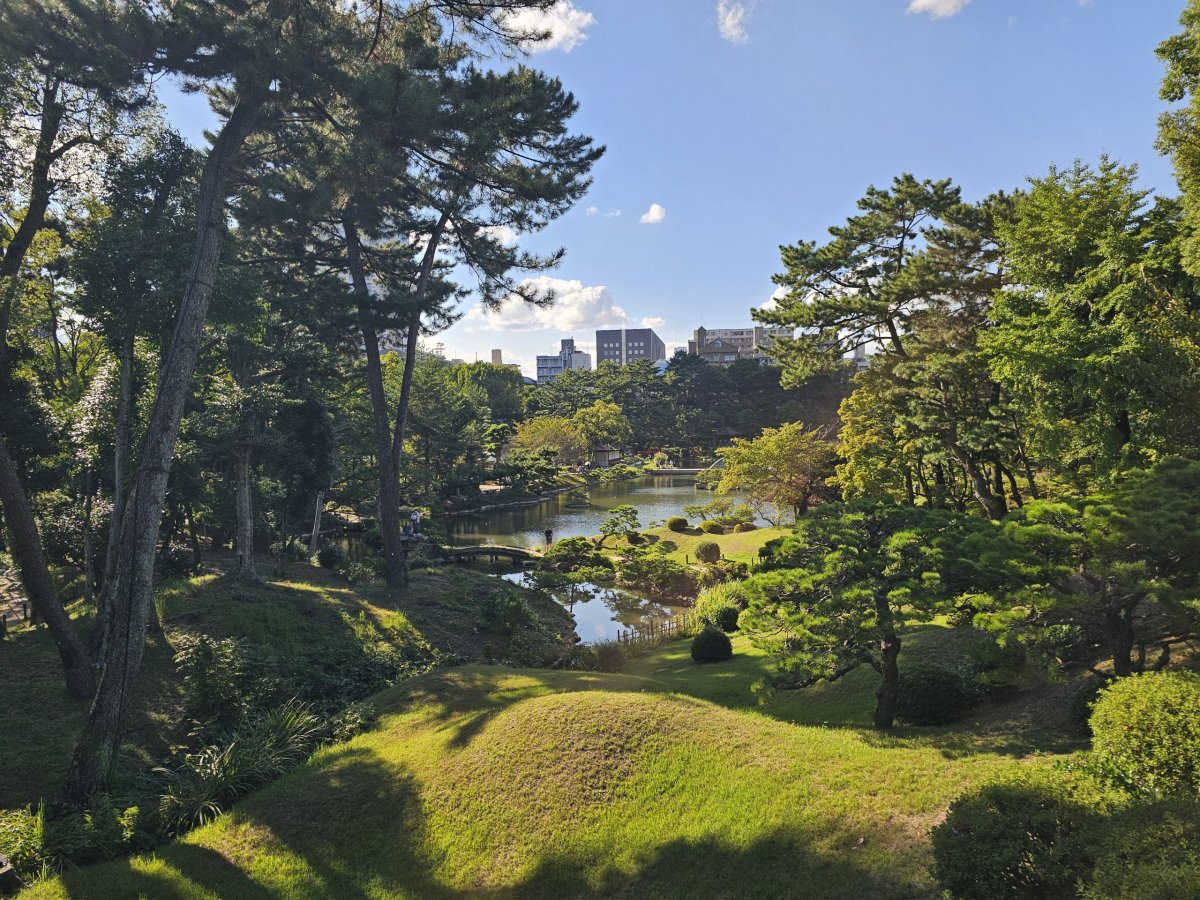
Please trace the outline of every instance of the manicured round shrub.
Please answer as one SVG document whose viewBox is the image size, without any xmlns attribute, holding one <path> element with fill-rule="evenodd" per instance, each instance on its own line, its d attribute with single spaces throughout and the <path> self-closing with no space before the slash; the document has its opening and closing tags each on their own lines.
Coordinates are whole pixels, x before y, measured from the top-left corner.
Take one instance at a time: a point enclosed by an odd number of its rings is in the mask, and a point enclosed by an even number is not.
<svg viewBox="0 0 1200 900">
<path fill-rule="evenodd" d="M 1146 804 L 1136 804 L 1115 818 L 1107 832 L 1107 838 L 1098 857 L 1098 862 L 1082 892 L 1082 896 L 1091 900 L 1161 900 L 1165 898 L 1200 898 L 1200 801 L 1174 799 Z"/>
<path fill-rule="evenodd" d="M 751 522 L 742 522 L 737 524 L 734 528 L 734 533 L 742 533 L 751 532 L 757 530 L 757 525 Z"/>
<path fill-rule="evenodd" d="M 599 671 L 607 673 L 619 673 L 624 669 L 627 658 L 624 648 L 618 642 L 604 642 L 596 645 L 592 648 L 595 654 Z"/>
<path fill-rule="evenodd" d="M 695 552 L 698 560 L 705 563 L 716 563 L 721 557 L 721 548 L 716 542 L 710 541 L 702 541 L 697 546 Z"/>
<path fill-rule="evenodd" d="M 976 699 L 971 685 L 963 672 L 948 667 L 923 665 L 904 670 L 900 677 L 898 716 L 904 722 L 914 725 L 945 725 L 959 720 L 969 711 Z"/>
<path fill-rule="evenodd" d="M 724 527 L 717 522 L 709 520 L 702 522 L 699 526 L 700 530 L 707 534 L 724 534 Z"/>
<path fill-rule="evenodd" d="M 692 659 L 697 663 L 711 663 L 724 661 L 732 658 L 732 644 L 730 638 L 723 631 L 713 628 L 705 628 L 694 637 L 690 649 Z"/>
<path fill-rule="evenodd" d="M 324 544 L 318 551 L 317 558 L 319 565 L 323 568 L 332 570 L 345 560 L 345 552 L 340 546 L 333 544 Z"/>
<path fill-rule="evenodd" d="M 1066 898 L 1076 896 L 1076 883 L 1090 873 L 1101 851 L 1101 837 L 1107 817 L 1120 807 L 1124 795 L 1082 773 L 1027 766 L 998 781 L 973 789 L 952 802 L 945 821 L 932 830 L 935 878 L 948 895 L 976 900 L 1009 900 L 1013 898 Z"/>
<path fill-rule="evenodd" d="M 1161 673 L 1118 679 L 1101 692 L 1093 707 L 1090 723 L 1093 735 L 1093 755 L 1102 768 L 1113 773 L 1137 793 L 1152 796 L 1163 796 L 1200 793 L 1200 675 L 1189 673 Z"/>
<path fill-rule="evenodd" d="M 686 531 L 689 525 L 688 521 L 685 517 L 679 516 L 674 516 L 667 519 L 665 523 L 665 527 L 672 532 L 680 533 Z"/>
</svg>

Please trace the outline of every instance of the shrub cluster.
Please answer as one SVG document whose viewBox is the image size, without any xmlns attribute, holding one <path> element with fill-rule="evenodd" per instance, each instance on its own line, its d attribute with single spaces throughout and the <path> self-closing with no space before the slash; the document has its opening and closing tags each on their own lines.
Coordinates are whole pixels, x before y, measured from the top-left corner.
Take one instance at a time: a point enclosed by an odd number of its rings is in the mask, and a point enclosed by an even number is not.
<svg viewBox="0 0 1200 900">
<path fill-rule="evenodd" d="M 323 568 L 332 570 L 345 560 L 346 556 L 345 551 L 339 546 L 335 544 L 323 544 L 319 549 L 317 555 L 318 564 Z"/>
<path fill-rule="evenodd" d="M 510 637 L 519 627 L 528 625 L 534 621 L 533 611 L 523 597 L 507 591 L 496 591 L 481 598 L 479 609 L 481 622 L 489 630 Z"/>
<path fill-rule="evenodd" d="M 959 720 L 971 709 L 978 697 L 971 671 L 945 666 L 923 665 L 905 669 L 901 674 L 899 690 L 898 718 L 912 725 L 925 726 L 946 725 Z"/>
<path fill-rule="evenodd" d="M 953 803 L 944 823 L 932 829 L 935 876 L 950 896 L 975 898 L 1042 897 L 1129 898 L 1200 897 L 1200 792 L 1196 783 L 1200 753 L 1200 675 L 1173 673 L 1123 678 L 1102 689 L 1092 708 L 1093 751 L 1086 761 L 1052 769 L 1031 766 L 967 793 Z"/>
<path fill-rule="evenodd" d="M 1122 795 L 1085 774 L 1029 766 L 1002 779 L 968 792 L 952 803 L 945 821 L 932 830 L 936 878 L 949 895 L 987 900 L 1007 900 L 1018 897 L 1063 898 L 1075 896 L 1076 883 L 1092 871 L 1098 856 L 1097 835 L 1105 819 L 1121 805 Z"/>
<path fill-rule="evenodd" d="M 706 534 L 724 534 L 725 530 L 721 524 L 715 521 L 710 520 L 702 522 L 699 526 L 699 529 Z"/>
<path fill-rule="evenodd" d="M 237 799 L 254 789 L 273 780 L 305 760 L 325 732 L 318 718 L 304 705 L 291 701 L 260 716 L 249 718 L 218 742 L 186 755 L 174 765 L 154 768 L 160 784 L 159 814 L 162 827 L 167 834 L 178 834 L 211 821 Z"/>
<path fill-rule="evenodd" d="M 1109 772 L 1134 793 L 1156 797 L 1200 793 L 1200 675 L 1189 673 L 1161 673 L 1118 679 L 1100 693 L 1094 705 L 1090 722 L 1093 734 L 1093 756 L 1098 766 Z"/>
<path fill-rule="evenodd" d="M 744 533 L 757 530 L 757 525 L 752 522 L 739 522 L 733 529 L 735 533 Z"/>
<path fill-rule="evenodd" d="M 739 615 L 741 611 L 730 596 L 730 592 L 713 589 L 702 591 L 697 599 L 695 609 L 697 619 L 705 627 L 715 628 L 725 632 L 737 631 Z"/>
<path fill-rule="evenodd" d="M 623 671 L 627 658 L 624 648 L 619 642 L 607 641 L 596 644 L 592 648 L 595 654 L 599 671 L 607 673 L 618 673 Z"/>
<path fill-rule="evenodd" d="M 722 551 L 720 547 L 716 542 L 710 541 L 702 541 L 696 546 L 695 553 L 698 560 L 704 563 L 715 563 L 720 560 Z"/>
<path fill-rule="evenodd" d="M 690 651 L 693 661 L 700 664 L 720 662 L 730 659 L 733 653 L 731 640 L 723 631 L 713 628 L 704 628 L 692 640 Z"/>
</svg>

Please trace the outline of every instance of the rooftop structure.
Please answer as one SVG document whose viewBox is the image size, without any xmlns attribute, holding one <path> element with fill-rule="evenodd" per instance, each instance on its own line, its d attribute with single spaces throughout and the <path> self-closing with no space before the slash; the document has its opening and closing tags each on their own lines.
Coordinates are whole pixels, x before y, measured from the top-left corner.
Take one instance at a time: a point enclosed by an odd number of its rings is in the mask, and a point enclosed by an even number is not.
<svg viewBox="0 0 1200 900">
<path fill-rule="evenodd" d="M 688 353 L 700 357 L 713 364 L 728 365 L 740 359 L 752 359 L 764 364 L 772 361 L 769 351 L 771 344 L 780 337 L 789 338 L 793 336 L 793 330 L 785 327 L 752 326 L 747 328 L 727 329 L 708 329 L 701 327 L 696 330 L 688 344 Z"/>
<path fill-rule="evenodd" d="M 611 362 L 621 366 L 638 359 L 648 359 L 653 362 L 666 360 L 666 344 L 649 328 L 619 329 L 596 330 L 596 343 L 597 365 L 604 362 Z"/>
</svg>

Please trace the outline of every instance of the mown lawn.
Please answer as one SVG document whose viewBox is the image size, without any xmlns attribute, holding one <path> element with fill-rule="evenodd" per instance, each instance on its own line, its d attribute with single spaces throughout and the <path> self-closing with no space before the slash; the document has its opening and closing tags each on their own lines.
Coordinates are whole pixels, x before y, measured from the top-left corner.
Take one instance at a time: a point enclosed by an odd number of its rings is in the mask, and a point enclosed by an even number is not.
<svg viewBox="0 0 1200 900">
<path fill-rule="evenodd" d="M 1052 753 L 1071 750 L 1033 728 L 1014 741 L 992 710 L 957 729 L 906 729 L 885 737 L 861 725 L 869 717 L 874 681 L 866 672 L 827 688 L 780 695 L 760 708 L 749 689 L 769 662 L 740 639 L 730 663 L 699 667 L 687 661 L 684 641 L 639 658 L 623 676 L 468 667 L 417 678 L 377 696 L 382 718 L 376 730 L 318 754 L 303 768 L 240 804 L 216 822 L 155 854 L 68 873 L 27 893 L 32 898 L 227 898 L 706 897 L 933 897 L 927 831 L 962 789 L 1011 765 L 1046 764 Z M 954 653 L 955 633 L 932 625 L 905 643 L 912 655 Z"/>
</svg>

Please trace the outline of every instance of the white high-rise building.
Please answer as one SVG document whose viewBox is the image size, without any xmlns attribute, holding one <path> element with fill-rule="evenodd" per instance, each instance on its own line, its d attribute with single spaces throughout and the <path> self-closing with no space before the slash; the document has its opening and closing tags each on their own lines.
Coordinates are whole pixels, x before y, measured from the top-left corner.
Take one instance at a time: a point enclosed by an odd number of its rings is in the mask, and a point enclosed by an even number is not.
<svg viewBox="0 0 1200 900">
<path fill-rule="evenodd" d="M 568 370 L 591 370 L 591 355 L 575 349 L 575 343 L 573 338 L 561 340 L 560 352 L 556 355 L 537 356 L 536 360 L 537 372 L 537 381 L 539 385 L 546 384 L 552 381 L 559 375 Z"/>
</svg>

